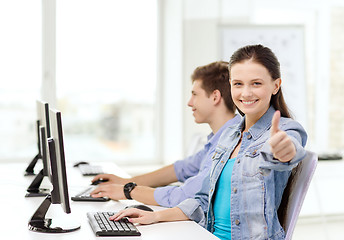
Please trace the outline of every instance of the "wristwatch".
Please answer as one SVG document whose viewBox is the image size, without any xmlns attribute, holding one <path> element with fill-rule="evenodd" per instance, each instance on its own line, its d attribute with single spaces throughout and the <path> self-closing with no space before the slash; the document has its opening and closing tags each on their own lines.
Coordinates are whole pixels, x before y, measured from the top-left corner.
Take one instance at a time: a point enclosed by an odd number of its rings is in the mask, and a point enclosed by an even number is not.
<svg viewBox="0 0 344 240">
<path fill-rule="evenodd" d="M 134 182 L 130 182 L 126 184 L 125 183 L 123 190 L 124 190 L 124 194 L 127 199 L 132 199 L 130 195 L 131 191 L 138 185 Z"/>
</svg>

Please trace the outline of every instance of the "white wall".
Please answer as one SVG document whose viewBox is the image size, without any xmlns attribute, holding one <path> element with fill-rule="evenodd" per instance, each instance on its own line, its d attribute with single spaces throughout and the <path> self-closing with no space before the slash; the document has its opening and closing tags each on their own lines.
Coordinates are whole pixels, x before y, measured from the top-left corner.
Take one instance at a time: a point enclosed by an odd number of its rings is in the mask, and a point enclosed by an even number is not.
<svg viewBox="0 0 344 240">
<path fill-rule="evenodd" d="M 309 135 L 308 148 L 312 150 L 325 151 L 329 148 L 328 143 L 329 134 L 328 123 L 329 104 L 328 99 L 329 95 L 330 69 L 329 53 L 330 45 L 330 14 L 332 6 L 343 5 L 341 1 L 325 1 L 319 0 L 313 1 L 303 0 L 282 1 L 262 0 L 258 1 L 248 0 L 235 1 L 231 0 L 186 0 L 182 1 L 163 0 L 162 2 L 169 3 L 169 11 L 172 6 L 179 9 L 178 15 L 163 16 L 164 21 L 173 20 L 182 30 L 176 31 L 166 28 L 164 32 L 165 36 L 172 33 L 176 39 L 182 40 L 179 50 L 183 50 L 177 61 L 178 66 L 165 63 L 165 71 L 177 70 L 179 74 L 182 70 L 182 80 L 179 86 L 175 85 L 182 93 L 182 102 L 177 102 L 182 108 L 183 143 L 182 148 L 185 153 L 187 144 L 198 131 L 205 134 L 210 130 L 206 125 L 200 126 L 194 123 L 192 114 L 186 104 L 190 96 L 191 85 L 190 76 L 195 67 L 219 60 L 219 44 L 218 33 L 220 25 L 232 24 L 299 25 L 303 25 L 305 30 L 305 49 L 307 101 L 307 131 Z M 167 48 L 175 49 L 175 42 L 171 41 L 162 47 L 164 51 L 172 51 Z M 173 34 L 182 34 L 179 38 Z M 167 61 L 168 56 L 164 56 L 164 60 Z"/>
</svg>

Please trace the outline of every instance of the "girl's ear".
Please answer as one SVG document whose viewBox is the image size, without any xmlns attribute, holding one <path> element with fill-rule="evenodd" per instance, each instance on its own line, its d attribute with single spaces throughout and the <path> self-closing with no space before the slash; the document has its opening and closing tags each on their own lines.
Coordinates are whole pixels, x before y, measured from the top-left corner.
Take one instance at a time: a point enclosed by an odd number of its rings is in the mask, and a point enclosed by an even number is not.
<svg viewBox="0 0 344 240">
<path fill-rule="evenodd" d="M 274 80 L 274 88 L 273 95 L 277 94 L 278 90 L 279 91 L 281 84 L 282 81 L 281 78 L 277 78 L 279 79 Z"/>
</svg>

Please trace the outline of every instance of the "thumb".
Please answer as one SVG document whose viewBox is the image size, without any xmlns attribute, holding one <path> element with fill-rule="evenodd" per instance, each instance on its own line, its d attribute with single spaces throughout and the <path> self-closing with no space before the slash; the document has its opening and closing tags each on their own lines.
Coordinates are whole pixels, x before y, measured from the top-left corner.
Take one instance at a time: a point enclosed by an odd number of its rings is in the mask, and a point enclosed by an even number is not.
<svg viewBox="0 0 344 240">
<path fill-rule="evenodd" d="M 272 136 L 279 131 L 279 125 L 281 114 L 280 116 L 280 111 L 277 110 L 274 114 L 271 122 L 272 124 L 271 123 L 271 128 L 270 132 L 271 136 Z"/>
</svg>

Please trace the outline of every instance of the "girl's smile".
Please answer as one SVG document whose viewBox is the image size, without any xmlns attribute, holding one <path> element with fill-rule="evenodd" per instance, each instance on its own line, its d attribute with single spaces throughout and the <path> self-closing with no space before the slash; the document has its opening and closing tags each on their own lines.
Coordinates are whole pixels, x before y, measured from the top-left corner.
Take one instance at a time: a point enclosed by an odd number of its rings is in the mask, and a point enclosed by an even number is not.
<svg viewBox="0 0 344 240">
<path fill-rule="evenodd" d="M 270 106 L 270 101 L 272 95 L 277 93 L 281 83 L 280 79 L 273 80 L 268 70 L 262 65 L 258 63 L 251 60 L 247 60 L 234 64 L 231 68 L 230 76 L 231 76 L 230 82 L 231 86 L 232 97 L 234 102 L 239 109 L 244 113 L 248 122 L 252 125 L 265 113 Z"/>
</svg>

